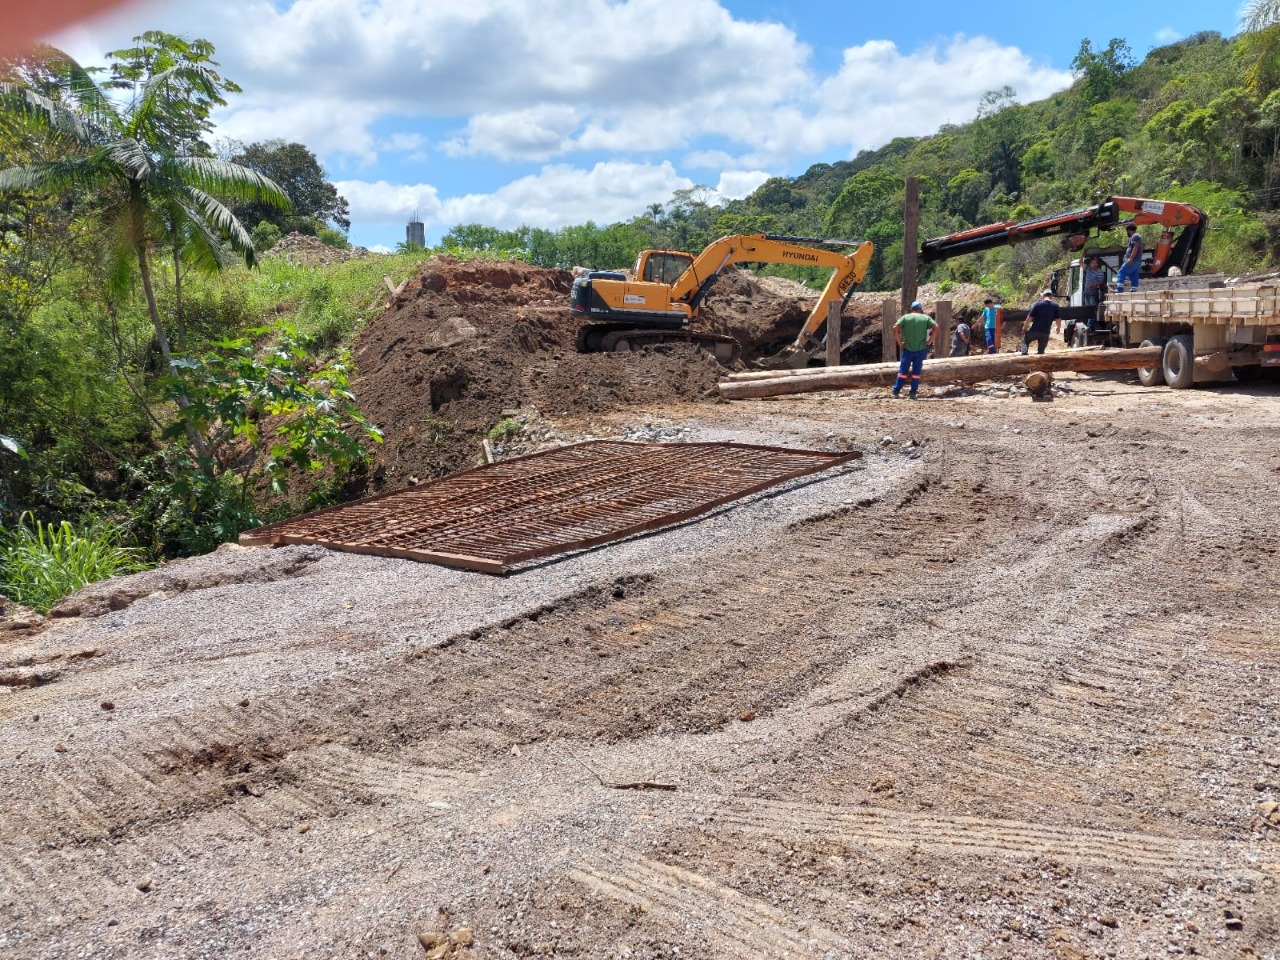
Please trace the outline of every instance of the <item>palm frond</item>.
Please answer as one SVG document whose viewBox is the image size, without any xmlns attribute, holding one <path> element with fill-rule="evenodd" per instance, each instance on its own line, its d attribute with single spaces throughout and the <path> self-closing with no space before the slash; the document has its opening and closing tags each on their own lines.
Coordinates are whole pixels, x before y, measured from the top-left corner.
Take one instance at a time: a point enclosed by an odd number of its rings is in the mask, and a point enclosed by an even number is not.
<svg viewBox="0 0 1280 960">
<path fill-rule="evenodd" d="M 118 165 L 129 179 L 135 181 L 144 181 L 150 179 L 156 172 L 156 164 L 151 154 L 138 140 L 130 137 L 112 141 L 100 146 L 99 150 L 106 161 Z"/>
<path fill-rule="evenodd" d="M 216 158 L 194 157 L 181 157 L 171 160 L 175 167 L 175 178 L 191 184 L 211 194 L 239 201 L 256 201 L 285 210 L 291 209 L 292 205 L 286 194 L 275 182 L 250 168 Z"/>
<path fill-rule="evenodd" d="M 255 262 L 254 250 L 251 236 L 233 212 L 216 198 L 195 187 L 190 187 L 189 192 L 190 197 L 198 207 L 200 216 L 196 218 L 229 239 L 233 246 L 245 255 L 247 265 L 252 267 Z"/>
<path fill-rule="evenodd" d="M 178 202 L 175 214 L 180 214 L 184 239 L 181 248 L 181 255 L 183 262 L 204 273 L 216 273 L 226 266 L 223 254 L 222 240 L 204 220 L 202 211 L 195 206 L 184 202 Z"/>
<path fill-rule="evenodd" d="M 120 116 L 115 106 L 91 73 L 63 51 L 49 45 L 41 45 L 36 48 L 33 57 L 37 64 L 58 80 L 60 86 L 81 115 L 94 127 L 105 130 L 120 130 L 122 125 Z"/>
</svg>

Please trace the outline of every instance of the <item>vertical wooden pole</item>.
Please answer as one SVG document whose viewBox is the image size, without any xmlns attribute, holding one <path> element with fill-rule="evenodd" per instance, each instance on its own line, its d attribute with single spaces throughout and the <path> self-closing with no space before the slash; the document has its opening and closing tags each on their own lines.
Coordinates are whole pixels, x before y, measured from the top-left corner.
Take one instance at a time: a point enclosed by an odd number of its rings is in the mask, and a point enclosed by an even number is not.
<svg viewBox="0 0 1280 960">
<path fill-rule="evenodd" d="M 918 250 L 919 242 L 919 183 L 916 177 L 907 177 L 905 183 L 903 254 L 901 311 L 905 314 L 909 311 L 910 305 L 917 297 L 919 274 Z"/>
<path fill-rule="evenodd" d="M 935 337 L 933 352 L 934 358 L 941 358 L 949 355 L 951 329 L 952 325 L 952 305 L 950 300 L 940 300 L 935 303 L 935 320 L 938 326 Z"/>
<path fill-rule="evenodd" d="M 886 362 L 895 362 L 899 359 L 896 342 L 893 335 L 893 329 L 899 315 L 898 304 L 892 300 L 885 300 L 882 306 L 882 360 Z"/>
<path fill-rule="evenodd" d="M 842 302 L 833 302 L 828 305 L 828 311 L 826 325 L 826 366 L 831 367 L 840 365 L 842 309 Z"/>
</svg>

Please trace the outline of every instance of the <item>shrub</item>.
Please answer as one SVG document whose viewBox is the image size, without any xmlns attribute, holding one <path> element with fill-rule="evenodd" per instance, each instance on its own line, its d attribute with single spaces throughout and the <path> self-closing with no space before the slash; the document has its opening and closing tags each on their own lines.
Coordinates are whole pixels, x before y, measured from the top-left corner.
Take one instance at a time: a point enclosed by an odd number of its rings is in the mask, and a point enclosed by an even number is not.
<svg viewBox="0 0 1280 960">
<path fill-rule="evenodd" d="M 11 599 L 45 613 L 61 598 L 86 585 L 120 574 L 140 571 L 150 566 L 141 550 L 120 545 L 126 533 L 121 525 L 103 520 L 96 520 L 86 528 L 77 531 L 65 520 L 56 525 L 33 521 L 30 514 L 25 514 L 16 529 L 0 535 L 0 591 Z"/>
</svg>

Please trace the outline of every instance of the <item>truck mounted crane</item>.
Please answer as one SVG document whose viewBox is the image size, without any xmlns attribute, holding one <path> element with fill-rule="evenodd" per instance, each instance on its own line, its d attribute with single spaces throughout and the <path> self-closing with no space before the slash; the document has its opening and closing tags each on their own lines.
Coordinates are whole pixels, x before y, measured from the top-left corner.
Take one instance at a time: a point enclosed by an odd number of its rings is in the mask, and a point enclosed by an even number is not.
<svg viewBox="0 0 1280 960">
<path fill-rule="evenodd" d="M 691 342 L 713 353 L 721 362 L 730 363 L 741 355 L 741 345 L 733 338 L 694 328 L 700 308 L 725 267 L 738 263 L 783 263 L 831 269 L 832 274 L 794 343 L 773 359 L 777 364 L 800 366 L 807 364 L 809 343 L 826 318 L 828 305 L 839 301 L 843 307 L 856 284 L 864 278 L 873 250 L 872 243 L 757 233 L 723 236 L 697 254 L 662 250 L 640 251 L 632 277 L 621 271 L 595 271 L 574 280 L 570 296 L 570 311 L 592 321 L 579 328 L 577 339 L 578 352 L 625 352 L 656 343 Z M 826 247 L 853 248 L 848 252 L 837 252 Z"/>
<path fill-rule="evenodd" d="M 1166 277 L 1175 269 L 1182 275 L 1194 272 L 1208 223 L 1207 214 L 1190 204 L 1141 198 L 1113 196 L 1089 207 L 1021 222 L 1011 221 L 986 225 L 927 240 L 921 245 L 920 262 L 922 266 L 954 257 L 1006 245 L 1063 235 L 1063 247 L 1074 252 L 1084 248 L 1091 232 L 1110 230 L 1131 223 L 1136 225 L 1159 224 L 1164 228 L 1143 269 L 1143 276 Z"/>
</svg>

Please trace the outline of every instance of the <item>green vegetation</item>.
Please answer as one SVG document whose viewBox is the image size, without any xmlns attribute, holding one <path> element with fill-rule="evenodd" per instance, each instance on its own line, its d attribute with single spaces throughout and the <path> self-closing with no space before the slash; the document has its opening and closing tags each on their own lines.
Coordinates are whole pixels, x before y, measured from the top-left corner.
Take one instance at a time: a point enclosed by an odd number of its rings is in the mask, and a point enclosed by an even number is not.
<svg viewBox="0 0 1280 960">
<path fill-rule="evenodd" d="M 0 530 L 0 594 L 41 612 L 46 612 L 62 597 L 83 586 L 115 575 L 140 571 L 150 566 L 142 551 L 120 545 L 125 538 L 125 530 L 114 522 L 98 519 L 77 531 L 66 521 L 56 524 L 45 524 L 27 515 L 21 517 L 16 527 L 8 531 Z"/>
<path fill-rule="evenodd" d="M 408 276 L 408 261 L 355 262 L 322 274 L 279 260 L 258 271 L 255 243 L 275 242 L 280 227 L 265 219 L 252 235 L 234 211 L 247 208 L 282 218 L 293 208 L 282 189 L 260 170 L 214 155 L 207 142 L 209 112 L 240 88 L 218 75 L 211 45 L 151 31 L 109 57 L 105 80 L 50 47 L 0 67 L 0 336 L 0 532 L 5 593 L 41 608 L 85 581 L 137 566 L 146 558 L 206 551 L 259 521 L 323 500 L 360 470 L 378 433 L 355 409 L 345 342 L 378 301 L 383 275 Z M 313 190 L 328 204 L 300 210 L 324 242 L 345 247 L 347 238 L 320 216 L 345 226 L 345 204 L 329 183 Z M 289 481 L 312 474 L 300 501 L 283 499 Z"/>
<path fill-rule="evenodd" d="M 491 440 L 502 440 L 518 434 L 523 430 L 523 426 L 517 419 L 507 417 L 501 420 L 493 427 L 488 432 L 487 437 Z"/>
</svg>

